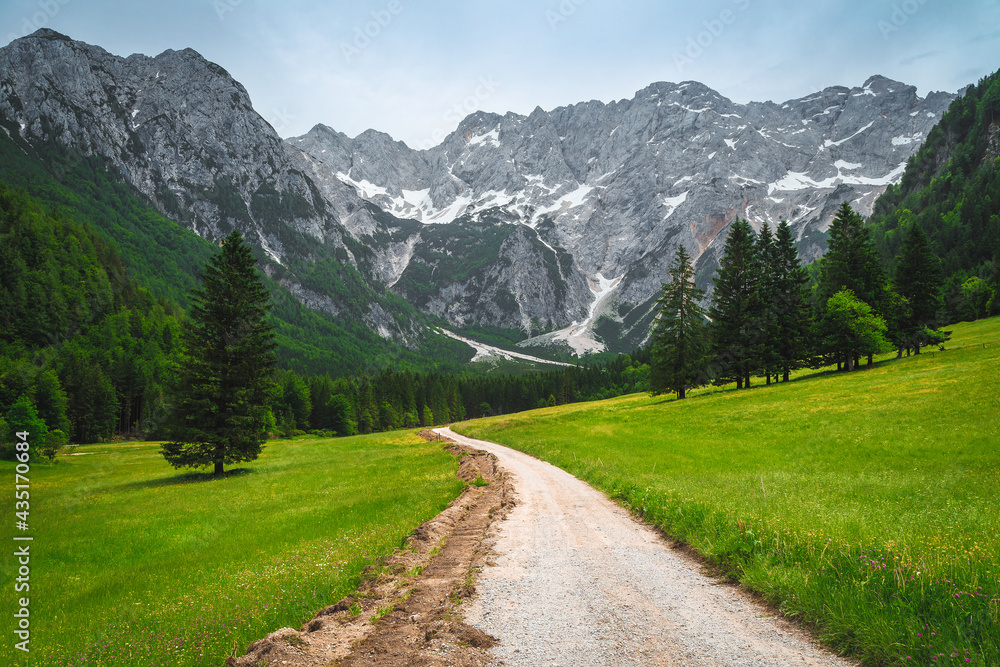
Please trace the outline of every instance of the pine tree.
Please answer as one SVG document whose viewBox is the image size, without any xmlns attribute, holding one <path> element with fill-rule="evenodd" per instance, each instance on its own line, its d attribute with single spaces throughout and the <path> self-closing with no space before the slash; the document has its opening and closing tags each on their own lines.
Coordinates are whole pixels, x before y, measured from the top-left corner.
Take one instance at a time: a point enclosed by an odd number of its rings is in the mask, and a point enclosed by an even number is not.
<svg viewBox="0 0 1000 667">
<path fill-rule="evenodd" d="M 758 355 L 755 366 L 765 374 L 766 382 L 769 386 L 773 376 L 777 376 L 782 367 L 779 347 L 780 335 L 780 310 L 776 301 L 779 264 L 775 239 L 766 223 L 758 234 L 755 247 L 758 264 L 758 297 L 757 328 L 761 337 L 757 350 Z"/>
<path fill-rule="evenodd" d="M 940 263 L 934 253 L 920 224 L 914 220 L 906 232 L 901 250 L 897 260 L 894 278 L 894 290 L 907 301 L 906 313 L 901 323 L 903 329 L 901 337 L 907 348 L 915 347 L 918 354 L 924 337 L 922 334 L 925 328 L 937 330 L 937 314 L 942 302 L 941 293 L 943 284 L 941 278 Z"/>
<path fill-rule="evenodd" d="M 204 270 L 202 287 L 191 292 L 192 305 L 182 336 L 184 350 L 179 366 L 172 442 L 163 444 L 163 456 L 175 467 L 198 467 L 214 465 L 214 474 L 222 475 L 224 464 L 255 460 L 260 453 L 268 428 L 273 421 L 269 406 L 275 387 L 275 347 L 273 326 L 265 319 L 269 308 L 269 296 L 255 267 L 256 261 L 239 233 L 235 231 L 223 240 L 221 252 L 211 258 Z"/>
<path fill-rule="evenodd" d="M 829 230 L 830 236 L 827 253 L 821 259 L 821 272 L 818 287 L 818 302 L 822 312 L 831 296 L 845 289 L 850 290 L 856 298 L 866 303 L 878 314 L 887 312 L 887 294 L 886 287 L 888 280 L 876 246 L 864 224 L 863 220 L 845 201 L 840 207 Z M 873 361 L 869 355 L 869 365 Z"/>
<path fill-rule="evenodd" d="M 788 222 L 782 221 L 776 229 L 772 258 L 769 304 L 776 326 L 776 354 L 784 382 L 789 381 L 790 371 L 802 367 L 809 356 L 809 338 L 812 325 L 807 286 L 809 280 L 807 271 L 800 263 Z"/>
<path fill-rule="evenodd" d="M 755 366 L 760 339 L 758 316 L 759 305 L 758 290 L 759 265 L 756 256 L 753 230 L 747 221 L 737 219 L 729 232 L 719 270 L 714 280 L 715 287 L 710 310 L 714 375 L 717 382 L 735 381 L 738 389 L 750 385 L 750 376 Z"/>
<path fill-rule="evenodd" d="M 684 399 L 688 388 L 696 386 L 703 377 L 706 351 L 705 314 L 698 302 L 704 297 L 704 291 L 695 287 L 693 267 L 684 247 L 680 246 L 670 268 L 671 282 L 662 285 L 661 294 L 657 303 L 659 312 L 652 334 L 652 359 L 650 379 L 650 394 L 676 392 L 679 399 Z"/>
<path fill-rule="evenodd" d="M 821 303 L 825 303 L 829 297 L 843 289 L 850 289 L 858 299 L 864 301 L 877 311 L 883 305 L 884 287 L 888 281 L 876 247 L 862 219 L 845 201 L 838 210 L 829 230 L 830 238 L 827 251 L 822 260 L 819 293 Z"/>
</svg>

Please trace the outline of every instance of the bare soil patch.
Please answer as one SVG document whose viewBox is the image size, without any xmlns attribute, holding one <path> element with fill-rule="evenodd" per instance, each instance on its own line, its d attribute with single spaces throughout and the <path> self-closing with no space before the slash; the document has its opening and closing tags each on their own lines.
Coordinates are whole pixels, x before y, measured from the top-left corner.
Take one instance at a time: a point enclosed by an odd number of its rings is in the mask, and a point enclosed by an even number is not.
<svg viewBox="0 0 1000 667">
<path fill-rule="evenodd" d="M 419 434 L 427 440 L 445 440 L 451 453 L 462 458 L 457 476 L 470 485 L 440 515 L 418 527 L 408 539 L 405 547 L 365 570 L 363 582 L 353 594 L 321 610 L 299 630 L 284 627 L 249 645 L 246 655 L 226 659 L 227 667 L 259 667 L 263 665 L 286 665 L 292 667 L 376 665 L 390 667 L 409 665 L 486 665 L 491 660 L 488 650 L 497 640 L 462 620 L 461 604 L 475 592 L 475 577 L 486 562 L 487 549 L 483 542 L 492 524 L 505 516 L 514 505 L 512 487 L 507 475 L 498 467 L 494 454 L 457 444 L 429 430 Z"/>
</svg>

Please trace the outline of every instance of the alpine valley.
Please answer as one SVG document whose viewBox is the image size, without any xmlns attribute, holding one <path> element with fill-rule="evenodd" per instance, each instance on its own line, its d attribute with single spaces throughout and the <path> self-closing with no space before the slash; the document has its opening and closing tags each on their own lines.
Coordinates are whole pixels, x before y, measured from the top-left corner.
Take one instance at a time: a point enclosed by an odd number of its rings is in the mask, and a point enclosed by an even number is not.
<svg viewBox="0 0 1000 667">
<path fill-rule="evenodd" d="M 123 58 L 45 28 L 0 48 L 0 144 L 8 168 L 0 177 L 14 181 L 32 165 L 80 197 L 102 198 L 87 190 L 87 179 L 99 173 L 148 209 L 159 222 L 101 228 L 131 266 L 146 261 L 152 291 L 177 296 L 194 282 L 195 272 L 181 255 L 202 253 L 235 227 L 252 244 L 286 314 L 303 311 L 378 348 L 416 355 L 443 348 L 467 361 L 473 348 L 435 332 L 443 327 L 472 340 L 518 344 L 534 354 L 632 351 L 648 338 L 655 299 L 676 250 L 682 244 L 695 259 L 698 285 L 710 290 L 729 226 L 740 217 L 757 227 L 789 221 L 801 256 L 810 261 L 825 252 L 826 229 L 843 201 L 866 217 L 885 187 L 899 182 L 909 160 L 956 96 L 938 91 L 921 98 L 914 87 L 874 75 L 858 87 L 830 87 L 791 101 L 737 104 L 698 82 L 654 83 L 625 101 L 581 103 L 548 111 L 537 108 L 528 116 L 479 112 L 470 115 L 438 146 L 418 151 L 374 129 L 352 138 L 321 124 L 302 137 L 282 139 L 254 109 L 247 91 L 224 70 L 190 49 Z M 344 366 L 379 363 L 344 350 Z"/>
</svg>

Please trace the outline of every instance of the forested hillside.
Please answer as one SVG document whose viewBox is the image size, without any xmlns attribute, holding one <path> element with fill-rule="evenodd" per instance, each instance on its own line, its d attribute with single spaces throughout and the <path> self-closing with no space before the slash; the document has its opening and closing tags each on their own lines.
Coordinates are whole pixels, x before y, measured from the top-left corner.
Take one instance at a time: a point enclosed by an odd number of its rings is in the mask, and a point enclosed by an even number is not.
<svg viewBox="0 0 1000 667">
<path fill-rule="evenodd" d="M 46 432 L 59 430 L 77 442 L 104 439 L 115 433 L 156 432 L 167 409 L 163 386 L 169 372 L 181 309 L 171 300 L 157 297 L 131 279 L 120 257 L 95 231 L 59 211 L 51 213 L 24 192 L 12 190 L 0 183 L 0 251 L 4 255 L 0 276 L 0 410 L 5 413 L 20 400 L 27 399 L 44 423 L 38 436 L 43 441 Z"/>
<path fill-rule="evenodd" d="M 174 236 L 170 226 L 96 169 L 94 190 L 87 180 L 72 181 L 86 194 L 78 195 L 9 151 L 4 165 L 22 165 L 21 182 L 33 185 L 51 205 L 0 181 L 0 250 L 6 260 L 0 266 L 0 442 L 7 440 L 14 420 L 29 424 L 40 440 L 90 442 L 122 437 L 163 437 L 166 433 L 172 400 L 172 379 L 180 352 L 180 335 L 188 294 L 185 284 L 195 285 L 201 266 L 190 258 L 210 257 L 215 248 L 186 232 Z M 278 388 L 271 405 L 276 435 L 315 429 L 343 435 L 443 423 L 469 416 L 522 410 L 546 405 L 606 397 L 644 389 L 648 370 L 642 359 L 618 358 L 599 365 L 523 375 L 467 376 L 432 371 L 431 359 L 455 358 L 455 348 L 423 349 L 420 354 L 395 348 L 366 329 L 340 328 L 318 313 L 306 309 L 272 280 L 262 276 L 270 290 L 279 345 Z M 156 263 L 144 286 L 115 247 L 92 222 L 103 215 L 105 228 L 121 232 L 141 271 Z M 160 233 L 174 247 L 178 258 L 168 257 L 153 235 Z M 331 360 L 350 354 L 364 366 L 331 365 Z M 457 365 L 440 364 L 441 368 L 455 372 Z M 83 159 L 81 170 L 95 164 Z"/>
<path fill-rule="evenodd" d="M 942 260 L 947 318 L 952 321 L 973 319 L 1000 311 L 1000 301 L 993 296 L 1000 290 L 1000 71 L 967 88 L 964 96 L 954 101 L 918 152 L 909 162 L 900 185 L 890 186 L 877 202 L 869 221 L 871 231 L 891 274 L 904 237 L 902 230 L 914 223 L 919 225 L 927 237 L 934 253 Z"/>
<path fill-rule="evenodd" d="M 42 151 L 0 132 L 0 180 L 27 191 L 49 209 L 76 220 L 100 234 L 107 244 L 118 252 L 134 279 L 155 297 L 169 299 L 186 309 L 188 292 L 196 286 L 199 272 L 214 250 L 212 244 L 157 212 L 132 186 L 124 182 L 100 157 L 86 156 L 53 144 Z M 306 307 L 281 285 L 285 277 L 277 270 L 265 278 L 274 306 L 270 317 L 277 328 L 280 363 L 301 373 L 328 373 L 336 376 L 395 366 L 419 370 L 454 371 L 473 354 L 464 344 L 434 335 L 415 340 L 411 349 L 380 337 L 362 323 L 356 313 L 343 313 L 339 317 Z M 368 288 L 354 279 L 351 271 L 338 271 L 334 259 L 299 268 L 306 281 L 311 275 L 317 282 L 340 290 L 344 295 L 359 294 Z M 421 316 L 409 307 L 415 320 Z"/>
</svg>

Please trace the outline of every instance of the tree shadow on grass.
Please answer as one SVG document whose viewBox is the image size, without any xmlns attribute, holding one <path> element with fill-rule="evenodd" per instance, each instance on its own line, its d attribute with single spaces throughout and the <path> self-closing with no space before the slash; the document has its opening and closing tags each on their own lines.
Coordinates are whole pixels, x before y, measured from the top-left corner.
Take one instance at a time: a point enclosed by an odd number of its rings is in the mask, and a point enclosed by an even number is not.
<svg viewBox="0 0 1000 667">
<path fill-rule="evenodd" d="M 252 474 L 252 470 L 248 468 L 235 468 L 226 471 L 221 475 L 217 476 L 210 472 L 190 472 L 153 479 L 128 483 L 116 487 L 115 491 L 120 491 L 167 487 L 180 485 L 204 483 L 245 476 Z"/>
</svg>

